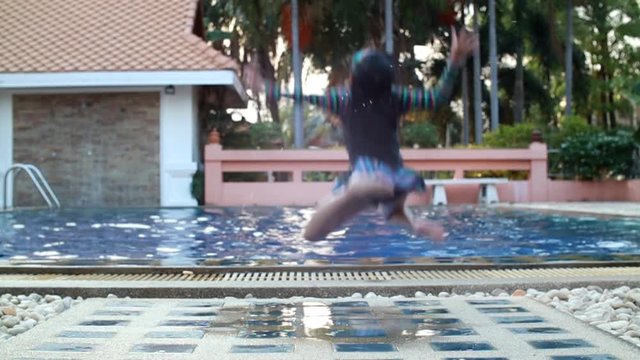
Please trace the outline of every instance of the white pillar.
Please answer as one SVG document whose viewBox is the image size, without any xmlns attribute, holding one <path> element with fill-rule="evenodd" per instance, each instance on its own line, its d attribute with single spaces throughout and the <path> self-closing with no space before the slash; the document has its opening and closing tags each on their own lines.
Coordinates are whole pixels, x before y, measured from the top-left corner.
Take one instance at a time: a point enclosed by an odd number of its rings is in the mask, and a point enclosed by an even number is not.
<svg viewBox="0 0 640 360">
<path fill-rule="evenodd" d="M 13 112 L 12 93 L 0 91 L 0 186 L 4 186 L 4 181 L 3 181 L 6 170 L 10 167 L 13 162 Z M 2 188 L 0 188 L 0 208 L 4 202 Z M 8 194 L 13 190 L 8 187 Z M 6 204 L 10 207 L 13 205 L 9 202 Z"/>
<path fill-rule="evenodd" d="M 195 89 L 191 86 L 175 86 L 175 94 L 166 94 L 162 91 L 160 97 L 160 196 L 161 206 L 197 206 L 197 201 L 192 197 L 190 189 L 193 175 L 197 168 L 193 149 L 196 141 L 195 130 L 197 116 L 195 102 Z"/>
</svg>

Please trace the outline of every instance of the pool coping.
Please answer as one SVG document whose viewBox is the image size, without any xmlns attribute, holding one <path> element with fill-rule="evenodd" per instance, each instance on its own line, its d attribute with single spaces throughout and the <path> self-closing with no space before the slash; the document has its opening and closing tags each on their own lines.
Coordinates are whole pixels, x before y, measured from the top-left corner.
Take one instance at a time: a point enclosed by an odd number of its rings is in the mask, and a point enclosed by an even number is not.
<svg viewBox="0 0 640 360">
<path fill-rule="evenodd" d="M 640 257 L 638 260 L 622 261 L 571 261 L 528 263 L 442 263 L 416 264 L 340 264 L 318 265 L 282 265 L 232 266 L 165 266 L 159 265 L 155 266 L 143 265 L 136 266 L 124 265 L 57 265 L 53 263 L 5 265 L 0 264 L 0 274 L 19 273 L 91 274 L 99 273 L 112 274 L 131 274 L 169 272 L 173 273 L 187 271 L 195 274 L 210 273 L 269 272 L 279 271 L 304 272 L 373 271 L 412 270 L 474 270 L 489 269 L 493 270 L 512 269 L 532 269 L 555 268 L 610 267 L 640 266 Z"/>
<path fill-rule="evenodd" d="M 349 296 L 355 292 L 366 293 L 371 292 L 388 296 L 399 295 L 412 296 L 418 291 L 435 294 L 445 292 L 463 294 L 467 292 L 488 292 L 499 289 L 509 292 L 519 289 L 547 290 L 564 287 L 571 288 L 593 285 L 604 287 L 617 287 L 625 285 L 640 288 L 640 266 L 608 266 L 567 268 L 555 267 L 524 269 L 421 269 L 387 269 L 351 270 L 287 271 L 281 270 L 268 272 L 253 268 L 246 272 L 233 271 L 205 272 L 201 269 L 169 271 L 149 271 L 129 274 L 122 269 L 117 272 L 100 271 L 93 273 L 90 268 L 74 269 L 66 274 L 60 269 L 35 269 L 38 271 L 0 272 L 0 292 L 21 293 L 53 293 L 71 296 L 102 297 L 112 294 L 120 296 L 165 298 L 170 297 L 245 297 L 248 293 L 258 297 L 329 296 Z"/>
</svg>

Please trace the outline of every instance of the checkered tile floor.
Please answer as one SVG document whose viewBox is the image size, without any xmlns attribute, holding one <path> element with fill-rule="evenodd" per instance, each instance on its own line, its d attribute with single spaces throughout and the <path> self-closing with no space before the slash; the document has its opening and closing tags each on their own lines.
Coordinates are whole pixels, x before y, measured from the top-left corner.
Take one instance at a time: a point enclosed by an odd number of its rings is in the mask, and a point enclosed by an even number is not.
<svg viewBox="0 0 640 360">
<path fill-rule="evenodd" d="M 0 344 L 0 359 L 175 359 L 475 359 L 538 359 L 573 360 L 640 359 L 640 349 L 527 298 L 495 298 L 480 300 L 458 297 L 444 299 L 366 299 L 234 300 L 144 299 L 91 299 L 24 334 Z"/>
</svg>

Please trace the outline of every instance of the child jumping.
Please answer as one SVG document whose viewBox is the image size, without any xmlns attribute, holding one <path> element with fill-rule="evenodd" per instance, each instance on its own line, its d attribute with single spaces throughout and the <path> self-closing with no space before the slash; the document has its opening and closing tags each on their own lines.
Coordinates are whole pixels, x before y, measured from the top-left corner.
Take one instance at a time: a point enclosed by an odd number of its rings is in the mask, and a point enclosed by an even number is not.
<svg viewBox="0 0 640 360">
<path fill-rule="evenodd" d="M 301 99 L 336 114 L 340 119 L 350 163 L 350 171 L 348 175 L 337 180 L 331 197 L 320 204 L 304 231 L 304 238 L 311 241 L 323 240 L 326 236 L 358 213 L 372 206 L 377 206 L 387 220 L 408 226 L 416 233 L 440 240 L 444 237 L 444 229 L 436 222 L 416 219 L 405 203 L 408 193 L 425 191 L 424 180 L 414 171 L 403 166 L 398 136 L 398 124 L 402 115 L 409 111 L 423 109 L 434 110 L 448 103 L 454 86 L 454 82 L 459 69 L 477 44 L 477 36 L 462 30 L 458 37 L 452 27 L 451 55 L 445 71 L 437 86 L 431 90 L 413 89 L 395 86 L 393 64 L 389 56 L 377 50 L 367 49 L 357 52 L 352 59 L 352 73 L 348 88 L 329 88 L 326 95 L 320 96 L 282 93 L 278 87 L 267 85 L 267 97 L 277 99 L 284 97 Z M 259 76 L 251 73 L 251 85 L 255 89 Z"/>
</svg>

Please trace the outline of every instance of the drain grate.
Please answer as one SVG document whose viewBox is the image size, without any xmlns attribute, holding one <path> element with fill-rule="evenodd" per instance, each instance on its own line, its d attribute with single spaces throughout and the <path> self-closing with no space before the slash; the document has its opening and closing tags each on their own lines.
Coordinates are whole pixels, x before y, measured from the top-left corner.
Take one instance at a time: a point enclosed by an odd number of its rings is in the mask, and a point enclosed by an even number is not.
<svg viewBox="0 0 640 360">
<path fill-rule="evenodd" d="M 234 282 L 266 283 L 275 282 L 355 282 L 411 281 L 428 280 L 498 280 L 584 278 L 613 277 L 640 277 L 640 267 L 633 266 L 623 267 L 542 268 L 532 269 L 474 269 L 452 270 L 426 270 L 350 271 L 236 271 L 214 272 L 199 272 L 188 270 L 177 272 L 164 272 L 160 268 L 155 272 L 133 273 L 110 273 L 105 269 L 106 273 L 83 273 L 79 274 L 51 273 L 42 272 L 36 273 L 10 273 L 0 274 L 0 281 L 40 281 L 44 280 L 59 281 L 100 281 L 169 282 L 215 282 L 219 283 Z"/>
</svg>

